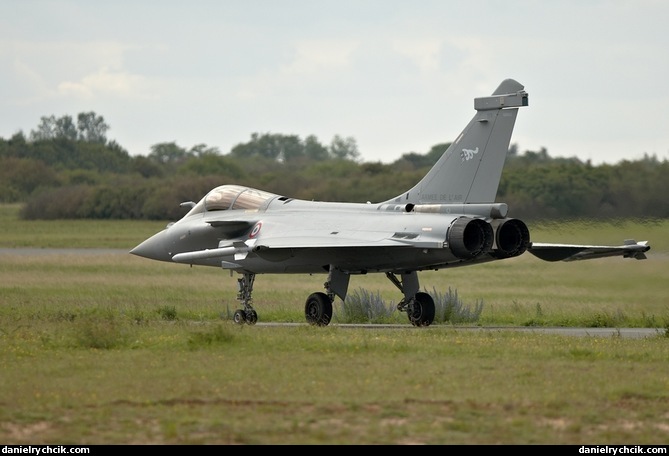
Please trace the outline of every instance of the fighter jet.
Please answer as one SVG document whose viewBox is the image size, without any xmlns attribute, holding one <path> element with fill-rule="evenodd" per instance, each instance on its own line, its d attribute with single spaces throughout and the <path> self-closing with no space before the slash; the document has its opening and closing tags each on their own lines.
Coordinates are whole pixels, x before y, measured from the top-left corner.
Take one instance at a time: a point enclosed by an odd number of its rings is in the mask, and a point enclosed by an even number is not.
<svg viewBox="0 0 669 456">
<path fill-rule="evenodd" d="M 507 217 L 508 205 L 495 200 L 518 109 L 528 106 L 529 97 L 522 84 L 506 78 L 491 95 L 474 99 L 475 115 L 425 176 L 411 188 L 386 201 L 365 203 L 309 201 L 233 184 L 222 185 L 211 190 L 196 203 L 189 201 L 180 204 L 190 209 L 185 216 L 132 249 L 131 254 L 159 261 L 216 267 L 239 273 L 237 299 L 240 305 L 232 317 L 237 324 L 255 324 L 259 317 L 251 302 L 256 274 L 327 274 L 323 291 L 314 292 L 306 298 L 305 318 L 311 325 L 326 326 L 331 322 L 335 297 L 345 300 L 351 275 L 382 272 L 404 295 L 397 306 L 414 326 L 428 326 L 434 322 L 435 306 L 433 297 L 419 289 L 418 272 L 473 265 L 516 257 L 528 252 L 545 261 L 567 261 L 614 256 L 644 260 L 650 247 L 646 241 L 625 240 L 621 246 L 533 243 L 527 225 L 519 219 Z"/>
</svg>

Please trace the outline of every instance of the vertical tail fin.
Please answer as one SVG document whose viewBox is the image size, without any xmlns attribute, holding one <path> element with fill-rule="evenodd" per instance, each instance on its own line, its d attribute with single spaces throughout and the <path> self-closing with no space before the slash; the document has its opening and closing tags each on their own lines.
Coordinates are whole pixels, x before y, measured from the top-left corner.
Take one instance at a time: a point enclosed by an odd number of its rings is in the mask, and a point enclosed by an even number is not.
<svg viewBox="0 0 669 456">
<path fill-rule="evenodd" d="M 475 98 L 474 105 L 477 112 L 462 132 L 419 183 L 409 190 L 384 203 L 419 204 L 471 203 L 490 203 L 494 202 L 519 107 L 528 106 L 528 94 L 523 90 L 524 86 L 512 79 L 505 79 L 490 97 Z"/>
</svg>

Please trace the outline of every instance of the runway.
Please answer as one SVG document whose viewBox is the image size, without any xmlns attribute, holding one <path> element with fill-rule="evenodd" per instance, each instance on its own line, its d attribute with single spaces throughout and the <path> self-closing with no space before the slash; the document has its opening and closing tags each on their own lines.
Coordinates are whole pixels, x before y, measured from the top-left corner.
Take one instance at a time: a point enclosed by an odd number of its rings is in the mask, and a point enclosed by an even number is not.
<svg viewBox="0 0 669 456">
<path fill-rule="evenodd" d="M 486 332 L 516 331 L 521 332 L 528 332 L 540 334 L 556 334 L 568 336 L 593 337 L 617 337 L 627 339 L 640 339 L 652 337 L 665 337 L 667 332 L 665 328 L 591 328 L 569 327 L 547 327 L 491 326 L 461 327 L 437 324 L 424 328 L 418 328 L 408 324 L 341 324 L 331 323 L 328 327 L 359 329 L 386 329 L 390 330 L 407 329 L 438 331 L 448 331 L 465 332 L 469 331 Z M 307 326 L 307 323 L 288 323 L 258 322 L 255 326 Z"/>
</svg>

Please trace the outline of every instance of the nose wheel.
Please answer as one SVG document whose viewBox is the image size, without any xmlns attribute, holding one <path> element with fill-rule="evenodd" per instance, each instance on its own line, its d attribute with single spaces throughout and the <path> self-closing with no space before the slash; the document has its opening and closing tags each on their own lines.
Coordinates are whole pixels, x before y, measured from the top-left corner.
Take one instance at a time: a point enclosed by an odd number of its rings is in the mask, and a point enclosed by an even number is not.
<svg viewBox="0 0 669 456">
<path fill-rule="evenodd" d="M 256 311 L 253 309 L 249 310 L 237 309 L 234 313 L 233 317 L 233 321 L 237 324 L 250 324 L 252 325 L 256 323 L 258 318 Z"/>
</svg>

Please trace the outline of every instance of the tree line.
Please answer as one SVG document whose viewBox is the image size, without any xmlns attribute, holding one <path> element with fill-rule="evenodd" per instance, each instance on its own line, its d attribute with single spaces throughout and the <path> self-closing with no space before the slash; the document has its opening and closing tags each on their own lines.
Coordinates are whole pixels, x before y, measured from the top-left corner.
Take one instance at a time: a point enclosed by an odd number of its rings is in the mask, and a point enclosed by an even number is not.
<svg viewBox="0 0 669 456">
<path fill-rule="evenodd" d="M 78 114 L 76 124 L 72 117 L 42 117 L 40 124 L 26 136 L 21 130 L 8 139 L 0 138 L 0 203 L 22 203 L 21 217 L 29 219 L 95 218 L 177 220 L 186 212 L 178 203 L 198 200 L 213 187 L 228 183 L 245 185 L 296 198 L 327 201 L 373 202 L 386 200 L 414 185 L 445 151 L 449 143 L 439 143 L 424 153 L 408 152 L 391 164 L 361 161 L 355 138 L 335 136 L 329 144 L 323 144 L 313 135 L 303 139 L 296 135 L 253 133 L 248 142 L 236 145 L 227 153 L 201 143 L 187 149 L 173 142 L 159 143 L 152 146 L 148 155 L 131 156 L 122 146 L 106 137 L 109 128 L 102 116 L 89 112 Z M 511 145 L 496 200 L 509 204 L 509 216 L 526 219 L 581 218 L 669 218 L 668 181 L 669 162 L 646 155 L 643 159 L 595 166 L 575 158 L 551 158 L 546 149 L 519 153 L 517 145 Z"/>
</svg>

